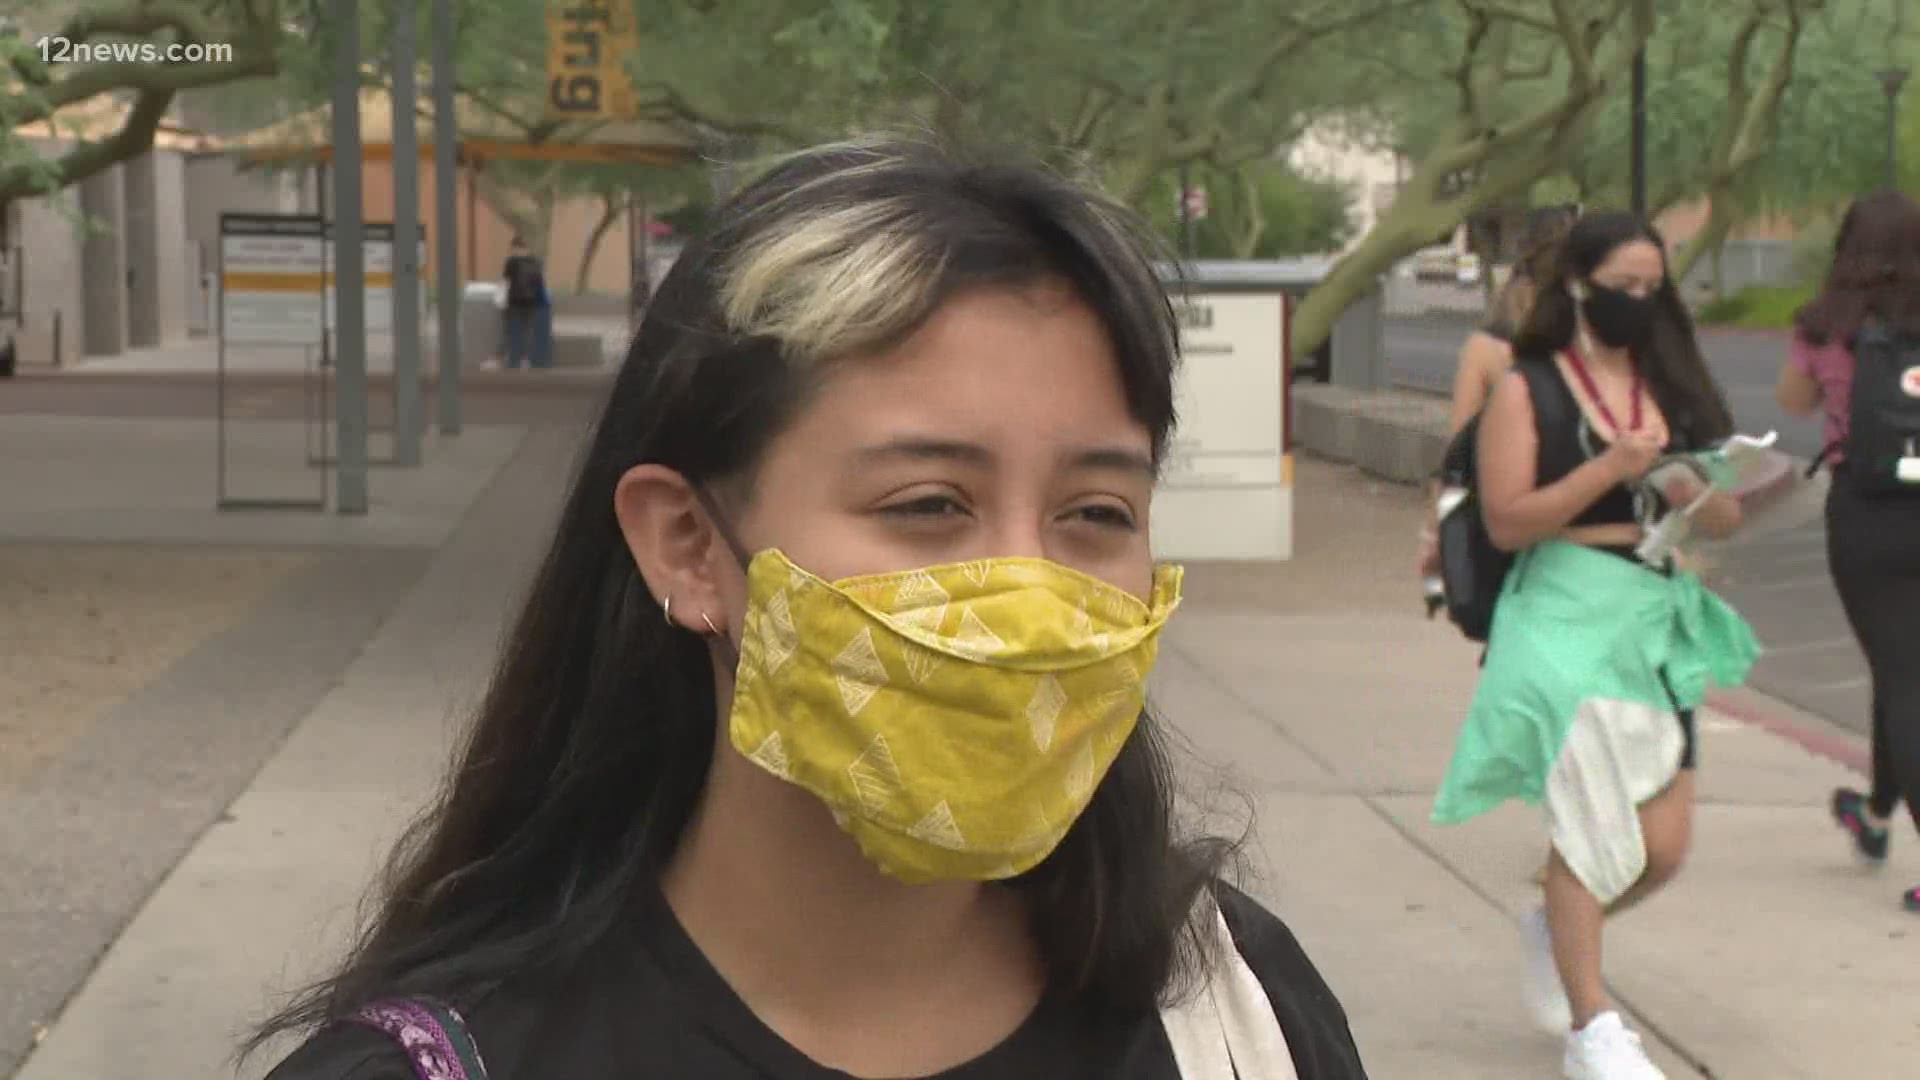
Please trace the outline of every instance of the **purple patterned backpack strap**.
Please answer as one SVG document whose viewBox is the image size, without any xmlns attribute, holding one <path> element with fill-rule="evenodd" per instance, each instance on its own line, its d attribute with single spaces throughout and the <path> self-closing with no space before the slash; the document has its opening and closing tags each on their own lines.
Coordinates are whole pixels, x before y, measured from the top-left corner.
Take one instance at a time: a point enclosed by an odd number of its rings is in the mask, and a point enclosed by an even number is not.
<svg viewBox="0 0 1920 1080">
<path fill-rule="evenodd" d="M 433 1001 L 416 998 L 398 998 L 373 1002 L 347 1017 L 345 1021 L 379 1030 L 393 1040 L 407 1057 L 418 1080 L 486 1080 L 487 1073 L 465 1021 L 455 1009 Z"/>
</svg>

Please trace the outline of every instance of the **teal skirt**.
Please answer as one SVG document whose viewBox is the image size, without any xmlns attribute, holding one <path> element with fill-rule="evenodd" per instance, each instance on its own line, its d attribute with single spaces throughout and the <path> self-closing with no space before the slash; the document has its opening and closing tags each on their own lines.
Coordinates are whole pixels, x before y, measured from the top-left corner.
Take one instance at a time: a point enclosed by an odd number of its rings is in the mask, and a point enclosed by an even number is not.
<svg viewBox="0 0 1920 1080">
<path fill-rule="evenodd" d="M 1678 711 L 1696 709 L 1710 688 L 1742 684 L 1761 650 L 1749 625 L 1689 572 L 1666 574 L 1609 553 L 1555 540 L 1524 552 L 1507 577 L 1493 622 L 1484 670 L 1431 816 L 1439 824 L 1461 823 L 1513 799 L 1536 805 L 1548 798 L 1550 782 L 1579 720 L 1589 724 L 1629 773 L 1671 777 L 1677 768 L 1678 734 L 1638 739 L 1615 736 L 1653 718 L 1671 717 L 1678 732 Z M 1676 755 L 1672 761 L 1633 762 L 1641 746 Z M 1613 806 L 1595 820 L 1618 821 L 1620 808 Z M 1648 784 L 1625 783 L 1628 793 L 1639 798 Z"/>
</svg>

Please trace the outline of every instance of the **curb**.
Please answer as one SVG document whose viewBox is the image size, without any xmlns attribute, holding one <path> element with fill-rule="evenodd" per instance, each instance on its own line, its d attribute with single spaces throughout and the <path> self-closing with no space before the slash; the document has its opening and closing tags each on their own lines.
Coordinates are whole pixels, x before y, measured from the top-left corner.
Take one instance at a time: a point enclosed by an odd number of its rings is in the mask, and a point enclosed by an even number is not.
<svg viewBox="0 0 1920 1080">
<path fill-rule="evenodd" d="M 1780 738 L 1815 756 L 1827 759 L 1863 776 L 1871 775 L 1870 749 L 1866 739 L 1836 727 L 1833 723 L 1751 689 L 1717 690 L 1707 695 L 1707 707 L 1736 721 Z"/>
</svg>

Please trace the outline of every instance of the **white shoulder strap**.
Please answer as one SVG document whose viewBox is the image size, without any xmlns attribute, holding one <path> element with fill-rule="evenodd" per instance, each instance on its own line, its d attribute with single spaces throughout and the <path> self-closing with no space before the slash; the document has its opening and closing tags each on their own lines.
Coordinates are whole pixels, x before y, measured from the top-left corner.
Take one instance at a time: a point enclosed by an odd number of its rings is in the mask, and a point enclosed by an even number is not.
<svg viewBox="0 0 1920 1080">
<path fill-rule="evenodd" d="M 1287 1041 L 1263 987 L 1237 950 L 1221 911 L 1209 901 L 1206 905 L 1218 960 L 1207 976 L 1206 984 L 1183 1002 L 1160 1012 L 1167 1033 L 1182 1080 L 1298 1080 Z"/>
</svg>

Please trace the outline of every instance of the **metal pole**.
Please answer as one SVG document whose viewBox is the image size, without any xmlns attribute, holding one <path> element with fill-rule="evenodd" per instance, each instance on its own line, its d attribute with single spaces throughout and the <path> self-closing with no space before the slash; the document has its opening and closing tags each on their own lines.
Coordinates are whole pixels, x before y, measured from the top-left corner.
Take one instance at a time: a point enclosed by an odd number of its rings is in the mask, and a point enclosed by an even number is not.
<svg viewBox="0 0 1920 1080">
<path fill-rule="evenodd" d="M 1899 185 L 1898 164 L 1898 103 L 1901 90 L 1910 75 L 1906 68 L 1888 68 L 1877 73 L 1887 100 L 1886 129 L 1887 140 L 1886 155 L 1887 187 L 1897 189 Z"/>
<path fill-rule="evenodd" d="M 363 243 L 362 171 L 363 165 L 359 109 L 360 73 L 359 0 L 334 0 L 336 45 L 332 109 L 334 217 L 330 236 L 336 253 L 335 378 L 339 396 L 337 424 L 338 513 L 365 514 L 368 510 L 368 416 L 365 315 L 365 257 Z"/>
<path fill-rule="evenodd" d="M 1631 100 L 1631 203 L 1633 213 L 1644 218 L 1647 214 L 1646 107 L 1647 76 L 1645 49 L 1643 45 L 1635 54 L 1632 67 Z"/>
<path fill-rule="evenodd" d="M 1179 215 L 1182 251 L 1185 259 L 1191 262 L 1195 257 L 1193 232 L 1189 199 L 1191 188 L 1189 164 L 1183 160 L 1179 168 Z"/>
<path fill-rule="evenodd" d="M 392 305 L 394 433 L 394 465 L 413 466 L 421 463 L 419 217 L 416 63 L 414 0 L 394 0 L 392 7 L 392 173 L 394 189 Z"/>
<path fill-rule="evenodd" d="M 1897 163 L 1897 95 L 1890 95 L 1888 99 L 1886 134 L 1887 138 L 1886 153 L 1886 183 L 1889 188 L 1898 188 Z"/>
<path fill-rule="evenodd" d="M 432 0 L 433 128 L 435 201 L 434 218 L 435 261 L 438 285 L 438 421 L 441 435 L 455 435 L 461 431 L 460 379 L 462 368 L 460 321 L 462 293 L 458 263 L 457 142 L 454 108 L 453 0 Z"/>
</svg>

